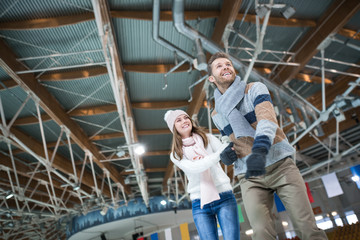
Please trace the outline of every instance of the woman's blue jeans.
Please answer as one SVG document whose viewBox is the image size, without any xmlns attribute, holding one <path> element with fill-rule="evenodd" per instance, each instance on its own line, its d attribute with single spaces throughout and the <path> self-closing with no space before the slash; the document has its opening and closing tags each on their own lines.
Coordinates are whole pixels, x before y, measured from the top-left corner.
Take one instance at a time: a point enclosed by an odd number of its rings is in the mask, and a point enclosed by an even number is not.
<svg viewBox="0 0 360 240">
<path fill-rule="evenodd" d="M 220 195 L 220 199 L 208 204 L 204 205 L 202 210 L 200 207 L 200 199 L 196 199 L 192 201 L 192 212 L 195 224 L 199 235 L 201 240 L 218 240 L 217 220 L 218 220 L 223 236 L 224 240 L 240 240 L 240 229 L 238 213 L 237 205 L 236 200 L 232 191 L 228 191 L 218 194 Z"/>
</svg>

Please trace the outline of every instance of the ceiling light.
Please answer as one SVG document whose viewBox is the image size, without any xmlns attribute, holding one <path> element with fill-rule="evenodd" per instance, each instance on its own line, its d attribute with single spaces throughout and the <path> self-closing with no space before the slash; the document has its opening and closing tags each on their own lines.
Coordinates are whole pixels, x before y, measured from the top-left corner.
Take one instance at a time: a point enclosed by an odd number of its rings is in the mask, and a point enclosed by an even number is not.
<svg viewBox="0 0 360 240">
<path fill-rule="evenodd" d="M 282 221 L 282 225 L 285 227 L 288 226 L 288 222 L 284 221 Z"/>
<path fill-rule="evenodd" d="M 137 145 L 134 150 L 135 152 L 135 154 L 139 155 L 143 155 L 141 154 L 145 153 L 145 149 L 143 145 Z"/>
<path fill-rule="evenodd" d="M 117 157 L 119 157 L 120 158 L 124 156 L 125 155 L 125 151 L 124 150 L 120 150 L 116 153 Z"/>
<path fill-rule="evenodd" d="M 360 106 L 360 99 L 355 99 L 351 101 L 352 106 L 355 108 L 359 106 Z"/>
<path fill-rule="evenodd" d="M 280 9 L 286 7 L 286 4 L 273 4 L 271 7 L 271 8 L 276 9 Z"/>
<path fill-rule="evenodd" d="M 262 19 L 263 17 L 264 19 L 264 17 L 270 9 L 265 5 L 259 5 L 255 10 L 258 17 Z"/>
<path fill-rule="evenodd" d="M 346 118 L 343 112 L 342 110 L 341 112 L 341 110 L 337 108 L 333 110 L 333 114 L 337 121 L 340 122 L 346 120 Z"/>
<path fill-rule="evenodd" d="M 252 235 L 253 234 L 253 230 L 252 229 L 250 229 L 244 232 L 246 233 L 244 234 L 248 235 Z"/>
<path fill-rule="evenodd" d="M 130 184 L 130 176 L 127 176 L 124 181 L 124 182 L 126 185 Z"/>
<path fill-rule="evenodd" d="M 166 206 L 166 201 L 164 200 L 163 200 L 159 203 L 164 206 L 165 204 Z"/>
<path fill-rule="evenodd" d="M 351 177 L 352 181 L 357 182 L 360 180 L 359 176 L 357 175 L 355 175 Z"/>
<path fill-rule="evenodd" d="M 285 7 L 285 10 L 281 12 L 282 16 L 287 19 L 289 19 L 292 15 L 293 17 L 293 15 L 296 11 L 294 7 L 290 6 L 289 5 L 286 9 Z"/>
<path fill-rule="evenodd" d="M 332 217 L 333 216 L 336 216 L 338 213 L 335 211 L 331 212 Z"/>
<path fill-rule="evenodd" d="M 6 197 L 6 199 L 9 199 L 13 197 L 15 195 L 13 193 L 9 193 Z"/>
</svg>

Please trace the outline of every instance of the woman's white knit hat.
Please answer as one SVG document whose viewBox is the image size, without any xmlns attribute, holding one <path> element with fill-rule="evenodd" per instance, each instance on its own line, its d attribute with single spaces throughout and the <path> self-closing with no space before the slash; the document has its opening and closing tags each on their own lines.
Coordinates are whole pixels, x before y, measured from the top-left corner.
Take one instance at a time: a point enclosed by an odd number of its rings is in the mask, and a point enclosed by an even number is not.
<svg viewBox="0 0 360 240">
<path fill-rule="evenodd" d="M 185 111 L 181 110 L 169 110 L 165 113 L 164 117 L 164 121 L 165 120 L 171 132 L 173 132 L 174 124 L 175 121 L 177 117 L 184 114 L 188 116 L 189 118 L 189 116 Z"/>
</svg>

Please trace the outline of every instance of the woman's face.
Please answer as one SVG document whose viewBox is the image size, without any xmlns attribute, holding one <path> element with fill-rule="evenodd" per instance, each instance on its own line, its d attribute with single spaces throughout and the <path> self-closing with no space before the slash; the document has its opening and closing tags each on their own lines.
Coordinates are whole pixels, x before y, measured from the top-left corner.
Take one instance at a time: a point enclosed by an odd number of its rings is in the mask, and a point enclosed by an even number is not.
<svg viewBox="0 0 360 240">
<path fill-rule="evenodd" d="M 176 130 L 180 135 L 183 138 L 187 138 L 191 136 L 192 125 L 191 122 L 190 118 L 187 115 L 183 114 L 179 116 L 175 119 L 175 121 L 174 125 Z"/>
</svg>

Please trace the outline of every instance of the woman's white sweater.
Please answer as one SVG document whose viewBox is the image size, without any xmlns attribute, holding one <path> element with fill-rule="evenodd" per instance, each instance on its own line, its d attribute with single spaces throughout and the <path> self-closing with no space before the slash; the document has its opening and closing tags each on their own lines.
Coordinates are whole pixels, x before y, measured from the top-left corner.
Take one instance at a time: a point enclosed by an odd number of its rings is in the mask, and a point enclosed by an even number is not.
<svg viewBox="0 0 360 240">
<path fill-rule="evenodd" d="M 209 168 L 215 185 L 219 193 L 232 190 L 229 178 L 223 170 L 219 162 L 220 158 L 220 154 L 226 147 L 229 143 L 221 144 L 220 140 L 211 134 L 207 134 L 208 139 L 209 143 L 206 150 L 209 155 L 201 159 L 197 160 L 191 160 L 184 158 L 180 160 L 175 159 L 172 152 L 170 156 L 171 161 L 185 173 L 188 179 L 188 186 L 187 190 L 190 195 L 190 200 L 200 199 L 200 181 L 201 173 Z"/>
</svg>

